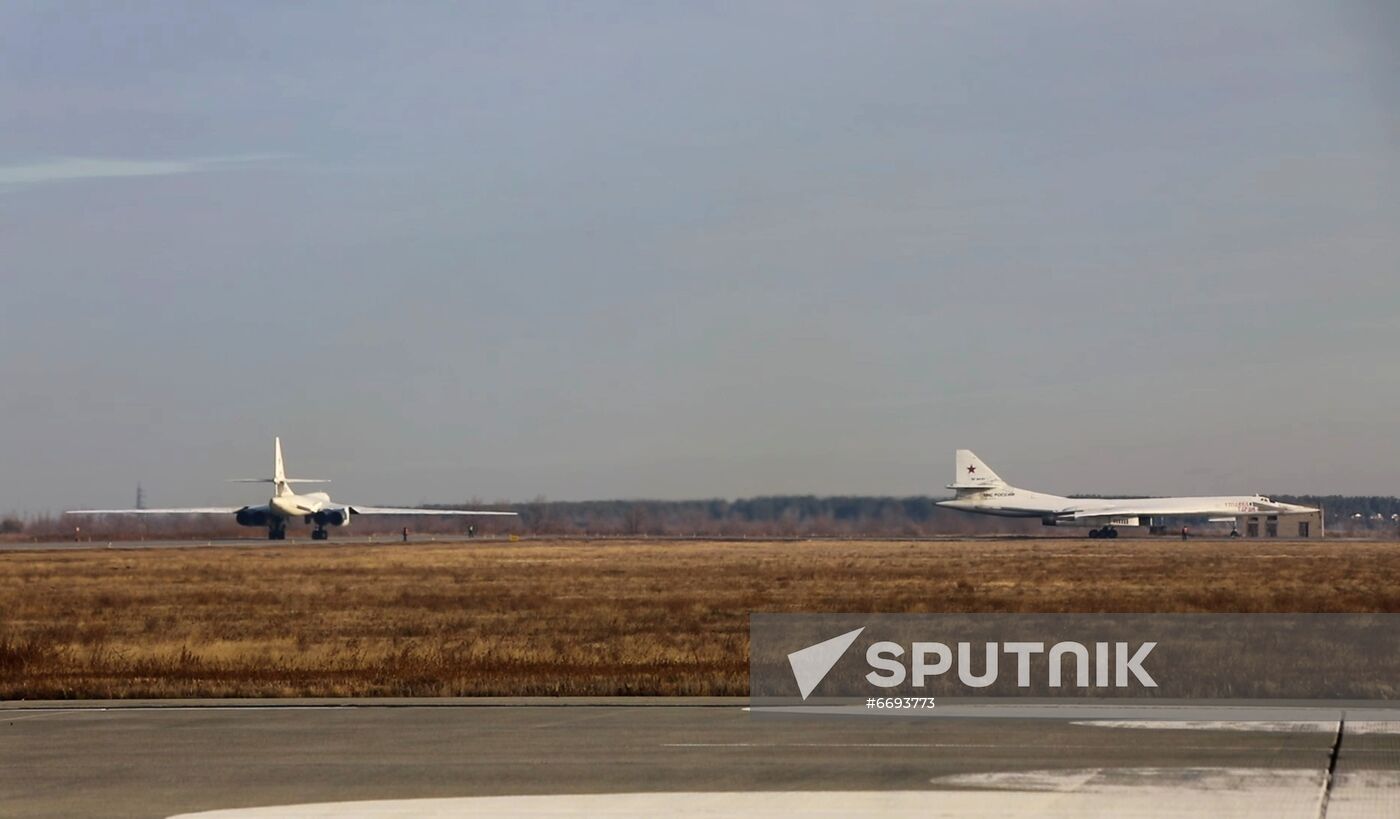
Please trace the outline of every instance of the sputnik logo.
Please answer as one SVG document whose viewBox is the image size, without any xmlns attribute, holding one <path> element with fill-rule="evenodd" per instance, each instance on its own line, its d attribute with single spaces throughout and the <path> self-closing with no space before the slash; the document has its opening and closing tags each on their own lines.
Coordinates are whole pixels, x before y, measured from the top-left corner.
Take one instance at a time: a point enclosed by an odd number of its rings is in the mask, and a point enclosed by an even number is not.
<svg viewBox="0 0 1400 819">
<path fill-rule="evenodd" d="M 791 653 L 787 656 L 804 702 L 863 631 L 864 627 L 857 629 Z"/>
</svg>

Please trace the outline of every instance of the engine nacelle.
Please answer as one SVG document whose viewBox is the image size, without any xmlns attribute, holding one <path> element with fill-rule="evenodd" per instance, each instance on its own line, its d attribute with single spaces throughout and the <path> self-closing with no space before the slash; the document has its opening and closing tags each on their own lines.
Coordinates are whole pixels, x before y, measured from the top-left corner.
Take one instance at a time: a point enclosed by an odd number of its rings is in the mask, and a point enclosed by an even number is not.
<svg viewBox="0 0 1400 819">
<path fill-rule="evenodd" d="M 348 509 L 327 509 L 315 513 L 311 516 L 313 521 L 322 526 L 344 526 L 349 524 L 350 520 L 350 513 Z"/>
<path fill-rule="evenodd" d="M 268 527 L 271 517 L 267 509 L 245 507 L 239 510 L 235 513 L 236 521 L 239 525 L 251 527 Z"/>
</svg>

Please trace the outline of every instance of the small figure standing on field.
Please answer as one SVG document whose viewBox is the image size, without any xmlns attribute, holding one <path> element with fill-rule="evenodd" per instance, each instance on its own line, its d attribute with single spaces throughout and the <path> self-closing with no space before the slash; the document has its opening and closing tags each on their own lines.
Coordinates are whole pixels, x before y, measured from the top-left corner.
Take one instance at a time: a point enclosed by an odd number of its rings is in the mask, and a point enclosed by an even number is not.
<svg viewBox="0 0 1400 819">
<path fill-rule="evenodd" d="M 407 526 L 402 529 L 402 539 L 404 543 L 408 542 L 409 534 L 409 530 Z"/>
<path fill-rule="evenodd" d="M 1183 541 L 1187 540 L 1189 535 L 1188 527 L 1183 526 L 1181 530 L 1181 537 Z"/>
</svg>

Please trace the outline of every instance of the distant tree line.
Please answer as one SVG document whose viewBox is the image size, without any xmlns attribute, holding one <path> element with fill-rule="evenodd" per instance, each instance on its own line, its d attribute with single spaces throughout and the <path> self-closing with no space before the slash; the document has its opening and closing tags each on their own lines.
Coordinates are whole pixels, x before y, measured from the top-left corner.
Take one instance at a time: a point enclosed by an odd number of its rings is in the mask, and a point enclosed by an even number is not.
<svg viewBox="0 0 1400 819">
<path fill-rule="evenodd" d="M 1004 518 L 963 513 L 938 507 L 934 497 L 827 496 L 797 495 L 739 499 L 675 500 L 550 501 L 542 497 L 522 503 L 472 501 L 432 507 L 513 510 L 520 518 L 357 517 L 347 532 L 357 534 L 393 534 L 405 527 L 418 534 L 466 534 L 469 526 L 477 534 L 722 537 L 916 537 L 989 534 L 1053 535 L 1066 530 L 1042 525 L 1038 519 Z M 25 518 L 13 514 L 0 517 L 0 538 L 11 540 L 65 538 L 120 539 L 258 536 L 256 530 L 239 527 L 228 517 L 113 517 L 86 520 L 55 516 Z M 1400 498 L 1391 496 L 1275 495 L 1274 499 L 1323 508 L 1329 533 L 1379 534 L 1400 531 Z"/>
<path fill-rule="evenodd" d="M 521 513 L 520 530 L 534 534 L 664 535 L 673 536 L 857 536 L 914 537 L 969 534 L 1056 534 L 1057 527 L 1044 527 L 1038 519 L 1003 518 L 965 513 L 936 506 L 937 497 L 827 496 L 798 495 L 794 496 L 766 496 L 734 500 L 719 499 L 671 501 L 652 500 L 554 501 L 538 498 L 532 502 L 502 505 Z M 1328 531 L 1362 530 L 1373 533 L 1400 529 L 1400 498 L 1389 496 L 1351 496 L 1273 495 L 1275 500 L 1323 508 Z"/>
<path fill-rule="evenodd" d="M 530 533 L 551 534 L 647 535 L 744 537 L 749 536 L 872 536 L 911 537 L 951 534 L 1030 532 L 1042 528 L 1039 522 L 968 515 L 935 506 L 935 497 L 804 496 L 767 496 L 735 500 L 718 499 L 679 501 L 627 500 L 564 502 L 539 499 L 509 507 L 521 513 L 521 527 Z"/>
<path fill-rule="evenodd" d="M 1392 496 L 1296 495 L 1271 495 L 1274 500 L 1322 508 L 1325 516 L 1325 524 L 1329 531 L 1340 531 L 1345 529 L 1394 530 L 1400 529 L 1400 498 Z"/>
</svg>

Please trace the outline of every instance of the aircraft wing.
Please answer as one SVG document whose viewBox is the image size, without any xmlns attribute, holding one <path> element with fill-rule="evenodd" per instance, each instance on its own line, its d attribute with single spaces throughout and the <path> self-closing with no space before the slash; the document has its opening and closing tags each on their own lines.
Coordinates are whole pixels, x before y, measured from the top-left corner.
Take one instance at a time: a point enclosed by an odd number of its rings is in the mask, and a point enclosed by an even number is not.
<svg viewBox="0 0 1400 819">
<path fill-rule="evenodd" d="M 1121 523 L 1127 522 L 1133 519 L 1146 518 L 1157 518 L 1182 516 L 1157 513 L 1151 513 L 1135 511 L 1114 512 L 1098 511 L 1088 511 L 1060 517 L 1060 521 L 1086 522 L 1107 522 L 1111 521 Z"/>
<path fill-rule="evenodd" d="M 244 507 L 208 507 L 186 508 L 161 508 L 75 510 L 64 511 L 64 515 L 116 515 L 185 514 L 199 515 L 204 514 L 234 514 Z"/>
<path fill-rule="evenodd" d="M 1221 510 L 1213 506 L 1198 506 L 1182 505 L 1173 507 L 1165 506 L 1123 504 L 1121 505 L 1109 505 L 1067 510 L 1060 513 L 1060 517 L 1075 520 L 1106 518 L 1150 517 L 1157 518 L 1170 518 L 1212 516 L 1218 516 Z"/>
<path fill-rule="evenodd" d="M 496 511 L 448 510 L 413 508 L 376 507 L 356 505 L 350 505 L 349 508 L 353 514 L 362 515 L 423 515 L 446 516 L 517 516 L 518 512 Z"/>
<path fill-rule="evenodd" d="M 1129 506 L 1107 506 L 1082 509 L 1070 509 L 1059 513 L 1061 517 L 1067 517 L 1074 520 L 1113 516 L 1128 516 L 1152 514 L 1139 509 L 1135 509 Z"/>
</svg>

